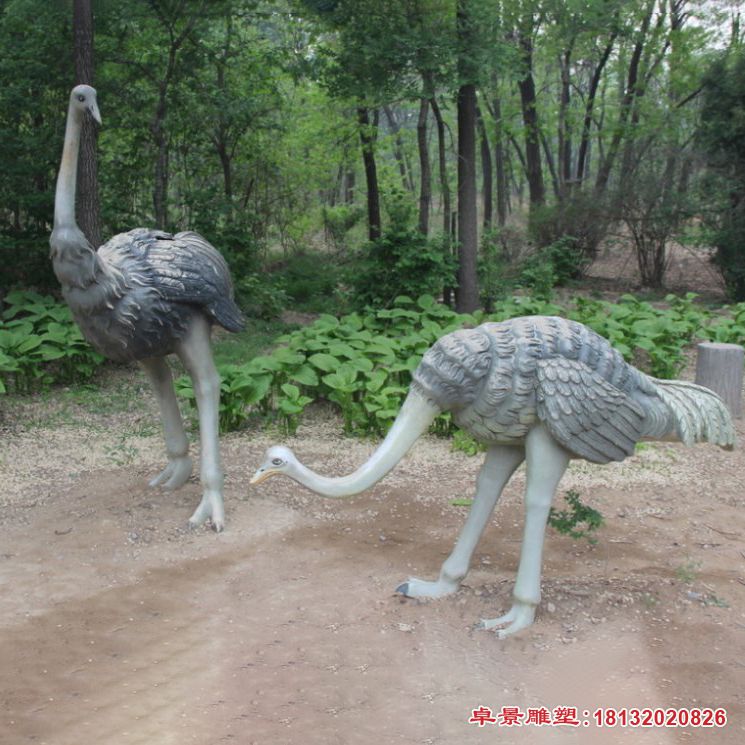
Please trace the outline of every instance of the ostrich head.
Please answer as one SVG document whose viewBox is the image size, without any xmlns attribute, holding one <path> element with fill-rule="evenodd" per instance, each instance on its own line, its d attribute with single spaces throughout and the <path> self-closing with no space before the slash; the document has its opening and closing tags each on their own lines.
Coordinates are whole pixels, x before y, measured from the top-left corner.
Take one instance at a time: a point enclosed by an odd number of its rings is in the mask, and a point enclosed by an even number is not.
<svg viewBox="0 0 745 745">
<path fill-rule="evenodd" d="M 97 123 L 101 125 L 101 119 L 98 107 L 96 90 L 92 87 L 88 85 L 77 85 L 71 92 L 70 101 L 71 107 L 83 117 L 87 111 Z"/>
<path fill-rule="evenodd" d="M 251 484 L 258 484 L 272 476 L 282 474 L 293 478 L 297 478 L 297 472 L 298 462 L 293 452 L 288 448 L 281 446 L 273 446 L 267 450 L 264 462 L 260 468 L 254 474 L 250 481 Z"/>
</svg>

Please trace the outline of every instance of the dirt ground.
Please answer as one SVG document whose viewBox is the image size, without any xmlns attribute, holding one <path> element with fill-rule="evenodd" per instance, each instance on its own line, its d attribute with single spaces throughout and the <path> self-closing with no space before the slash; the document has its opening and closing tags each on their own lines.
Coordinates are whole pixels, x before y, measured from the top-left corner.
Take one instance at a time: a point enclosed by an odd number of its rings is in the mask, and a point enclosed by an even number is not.
<svg viewBox="0 0 745 745">
<path fill-rule="evenodd" d="M 471 495 L 481 459 L 453 452 L 446 440 L 422 439 L 394 472 L 368 493 L 346 500 L 324 500 L 279 477 L 252 488 L 247 481 L 278 434 L 239 433 L 223 438 L 228 522 L 224 534 L 183 529 L 201 493 L 195 480 L 176 493 L 151 492 L 144 483 L 160 464 L 163 451 L 151 397 L 137 389 L 129 411 L 95 413 L 60 396 L 0 412 L 0 744 L 5 745 L 173 744 L 310 745 L 553 743 L 743 743 L 745 736 L 745 457 L 742 445 L 730 454 L 709 446 L 648 445 L 625 463 L 601 467 L 574 462 L 560 489 L 574 488 L 607 519 L 595 547 L 548 531 L 544 565 L 544 597 L 535 626 L 505 641 L 472 626 L 509 608 L 520 542 L 522 471 L 508 488 L 481 543 L 465 585 L 454 597 L 428 602 L 404 600 L 393 591 L 408 575 L 435 578 L 465 519 L 466 508 L 451 506 L 451 499 Z M 308 465 L 327 474 L 347 473 L 369 456 L 375 443 L 339 438 L 339 422 L 320 410 L 288 442 Z M 730 718 L 725 729 L 602 728 L 592 723 L 592 712 L 601 707 L 723 707 Z M 581 725 L 478 726 L 467 721 L 479 706 L 534 708 L 576 707 Z"/>
</svg>

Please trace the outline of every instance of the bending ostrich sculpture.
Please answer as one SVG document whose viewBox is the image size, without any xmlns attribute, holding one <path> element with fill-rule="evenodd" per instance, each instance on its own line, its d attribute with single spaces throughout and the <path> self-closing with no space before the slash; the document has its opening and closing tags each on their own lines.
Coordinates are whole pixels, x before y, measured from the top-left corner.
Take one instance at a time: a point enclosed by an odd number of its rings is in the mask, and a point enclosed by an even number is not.
<svg viewBox="0 0 745 745">
<path fill-rule="evenodd" d="M 165 435 L 168 464 L 164 470 L 150 481 L 150 486 L 177 490 L 191 476 L 192 464 L 166 355 L 177 353 L 192 379 L 199 412 L 203 498 L 188 522 L 195 527 L 210 518 L 215 531 L 224 527 L 223 482 L 218 440 L 218 418 L 220 381 L 212 359 L 210 340 L 211 324 L 217 323 L 232 332 L 243 328 L 243 318 L 233 299 L 232 285 L 227 264 L 215 248 L 195 232 L 173 234 L 141 228 L 117 235 L 95 251 L 75 222 L 76 179 L 81 126 L 88 113 L 101 124 L 95 89 L 81 84 L 71 91 L 61 166 L 57 181 L 53 230 L 50 239 L 52 265 L 70 309 L 85 338 L 100 352 L 114 361 L 139 361 L 150 379 L 158 402 Z"/>
<path fill-rule="evenodd" d="M 623 460 L 634 452 L 635 443 L 642 439 L 678 439 L 688 445 L 705 440 L 731 450 L 735 438 L 731 417 L 719 397 L 708 389 L 686 382 L 653 379 L 625 362 L 606 340 L 583 325 L 557 317 L 532 316 L 457 331 L 444 336 L 429 349 L 414 372 L 412 386 L 400 412 L 386 438 L 369 460 L 351 475 L 338 478 L 321 477 L 303 466 L 289 449 L 277 445 L 267 451 L 266 460 L 253 477 L 254 484 L 281 473 L 327 497 L 345 497 L 369 488 L 390 471 L 441 412 L 450 411 L 456 424 L 489 447 L 478 478 L 474 503 L 453 551 L 443 565 L 436 582 L 411 578 L 396 590 L 412 598 L 438 598 L 455 592 L 468 571 L 472 554 L 506 483 L 520 464 L 526 460 L 525 525 L 512 608 L 502 617 L 481 622 L 481 628 L 504 627 L 497 632 L 502 638 L 532 624 L 540 596 L 541 564 L 545 530 L 554 492 L 571 458 L 583 458 L 597 464 Z"/>
</svg>

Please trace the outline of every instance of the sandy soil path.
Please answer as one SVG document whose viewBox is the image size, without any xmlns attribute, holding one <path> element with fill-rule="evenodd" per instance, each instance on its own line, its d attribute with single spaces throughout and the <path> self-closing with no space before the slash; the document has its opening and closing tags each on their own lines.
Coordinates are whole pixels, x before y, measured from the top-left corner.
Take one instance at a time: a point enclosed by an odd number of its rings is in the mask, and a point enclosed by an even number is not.
<svg viewBox="0 0 745 745">
<path fill-rule="evenodd" d="M 152 493 L 143 486 L 163 452 L 157 432 L 146 428 L 126 442 L 129 463 L 116 467 L 111 460 L 123 447 L 115 422 L 109 427 L 7 427 L 2 438 L 0 580 L 0 744 L 5 745 L 167 745 L 229 743 L 269 745 L 539 743 L 742 743 L 745 731 L 745 456 L 708 447 L 651 446 L 625 463 L 601 468 L 574 463 L 561 488 L 574 487 L 607 518 L 595 548 L 549 531 L 544 566 L 544 599 L 535 627 L 506 641 L 471 627 L 480 617 L 493 617 L 509 606 L 521 532 L 520 473 L 507 491 L 479 547 L 467 583 L 454 597 L 427 603 L 401 600 L 392 590 L 409 575 L 435 577 L 465 518 L 465 509 L 450 505 L 451 498 L 470 495 L 480 460 L 452 452 L 446 441 L 421 441 L 397 470 L 369 493 L 344 501 L 325 501 L 280 478 L 253 489 L 247 482 L 272 437 L 243 433 L 224 439 L 228 528 L 222 535 L 182 529 L 200 493 L 195 482 L 175 494 Z M 726 729 L 596 728 L 590 715 L 598 707 L 724 707 L 730 719 Z M 370 454 L 373 444 L 336 438 L 335 426 L 323 421 L 304 426 L 291 444 L 307 464 L 331 474 L 349 471 Z M 584 726 L 476 726 L 467 720 L 476 707 L 576 707 Z"/>
</svg>

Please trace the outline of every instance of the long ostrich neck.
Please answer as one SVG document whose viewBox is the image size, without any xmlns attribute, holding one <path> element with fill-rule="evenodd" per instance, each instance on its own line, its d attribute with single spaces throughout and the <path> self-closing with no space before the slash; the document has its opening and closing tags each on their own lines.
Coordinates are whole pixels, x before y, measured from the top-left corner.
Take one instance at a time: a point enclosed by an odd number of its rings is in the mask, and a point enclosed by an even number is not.
<svg viewBox="0 0 745 745">
<path fill-rule="evenodd" d="M 54 228 L 76 226 L 75 215 L 76 184 L 81 130 L 81 120 L 71 101 L 68 110 L 64 144 L 62 158 L 56 186 L 55 200 L 54 223 Z"/>
<path fill-rule="evenodd" d="M 441 410 L 430 404 L 417 394 L 410 393 L 393 425 L 384 440 L 367 462 L 350 475 L 336 478 L 324 477 L 298 463 L 292 477 L 306 487 L 324 496 L 337 498 L 354 495 L 372 486 L 385 476 L 403 457 L 419 437 L 426 432 L 432 422 Z"/>
</svg>

